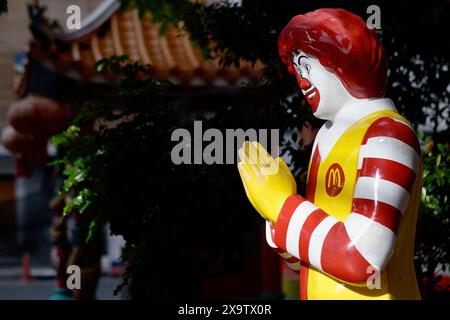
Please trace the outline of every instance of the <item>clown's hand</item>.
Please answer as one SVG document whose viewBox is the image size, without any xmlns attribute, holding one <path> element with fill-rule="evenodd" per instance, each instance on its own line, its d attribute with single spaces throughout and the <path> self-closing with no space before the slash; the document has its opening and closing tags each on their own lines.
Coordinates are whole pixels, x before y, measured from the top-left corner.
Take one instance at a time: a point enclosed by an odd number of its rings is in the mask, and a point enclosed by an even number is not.
<svg viewBox="0 0 450 320">
<path fill-rule="evenodd" d="M 296 183 L 294 178 L 286 164 L 282 158 L 273 159 L 261 145 L 257 142 L 245 142 L 239 151 L 240 163 L 239 161 L 238 168 L 247 196 L 255 209 L 259 212 L 262 217 L 272 222 L 276 222 L 282 206 L 287 198 L 296 193 Z"/>
</svg>

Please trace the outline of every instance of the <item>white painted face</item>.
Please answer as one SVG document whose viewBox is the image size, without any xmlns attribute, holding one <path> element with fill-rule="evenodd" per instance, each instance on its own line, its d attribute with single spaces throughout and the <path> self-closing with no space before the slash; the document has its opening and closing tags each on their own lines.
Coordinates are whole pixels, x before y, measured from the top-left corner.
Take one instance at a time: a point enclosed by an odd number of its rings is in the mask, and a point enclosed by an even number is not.
<svg viewBox="0 0 450 320">
<path fill-rule="evenodd" d="M 336 75 L 328 70 L 320 64 L 319 60 L 300 50 L 292 54 L 295 69 L 298 75 L 297 77 L 301 90 L 312 109 L 314 116 L 320 119 L 327 120 L 333 120 L 340 108 L 348 101 L 354 99 L 346 89 Z"/>
</svg>

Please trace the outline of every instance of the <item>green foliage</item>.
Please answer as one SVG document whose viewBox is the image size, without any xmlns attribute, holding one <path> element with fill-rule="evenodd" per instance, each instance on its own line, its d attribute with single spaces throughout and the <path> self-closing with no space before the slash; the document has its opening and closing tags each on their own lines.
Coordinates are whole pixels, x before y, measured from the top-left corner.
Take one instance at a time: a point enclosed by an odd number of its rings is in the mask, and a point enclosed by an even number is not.
<svg viewBox="0 0 450 320">
<path fill-rule="evenodd" d="M 429 297 L 433 295 L 433 290 L 436 285 L 440 287 L 441 276 L 435 277 L 434 272 L 438 266 L 445 268 L 450 266 L 450 214 L 450 204 L 448 191 L 450 188 L 450 150 L 448 145 L 441 144 L 437 144 L 437 147 L 430 151 L 425 153 L 423 158 L 424 164 L 422 198 L 419 220 L 415 254 L 417 267 L 420 276 L 425 278 L 425 284 L 423 288 L 425 296 Z M 444 291 L 449 288 L 440 288 Z"/>
<path fill-rule="evenodd" d="M 422 203 L 426 210 L 436 216 L 449 211 L 449 203 L 448 194 L 444 191 L 448 191 L 448 187 L 450 186 L 450 169 L 449 164 L 450 156 L 450 152 L 447 146 L 443 144 L 437 144 L 437 150 L 427 153 L 424 159 L 425 170 L 424 171 L 424 182 L 422 199 Z M 441 222 L 447 225 L 449 224 L 449 217 L 445 215 Z"/>
<path fill-rule="evenodd" d="M 67 214 L 76 213 L 90 221 L 90 239 L 102 223 L 109 222 L 112 233 L 122 235 L 127 242 L 123 257 L 128 265 L 123 281 L 132 281 L 129 290 L 134 298 L 150 297 L 157 298 L 168 298 L 199 295 L 203 279 L 212 272 L 217 275 L 242 269 L 245 256 L 257 255 L 258 250 L 253 248 L 255 241 L 255 230 L 259 230 L 260 223 L 245 197 L 235 166 L 174 165 L 171 159 L 171 151 L 174 144 L 171 140 L 171 132 L 177 128 L 191 125 L 183 120 L 185 99 L 170 99 L 171 84 L 156 81 L 146 75 L 146 67 L 131 63 L 125 64 L 122 57 L 98 62 L 97 68 L 106 71 L 116 70 L 120 75 L 120 82 L 108 98 L 90 101 L 84 105 L 70 127 L 65 132 L 54 137 L 53 141 L 63 158 L 54 164 L 62 166 L 65 179 L 60 191 L 69 199 L 64 211 Z M 223 112 L 220 122 L 204 120 L 203 125 L 229 129 L 237 114 L 242 122 L 251 118 L 251 112 L 246 116 L 239 110 L 232 110 L 216 105 L 218 112 Z M 247 124 L 234 123 L 239 126 L 263 126 L 250 120 Z"/>
<path fill-rule="evenodd" d="M 161 24 L 160 32 L 165 33 L 170 25 L 177 25 L 179 21 L 183 20 L 183 15 L 192 8 L 200 5 L 194 3 L 190 3 L 184 0 L 158 1 L 136 0 L 121 0 L 121 9 L 132 8 L 137 8 L 140 16 L 142 19 L 147 11 L 152 13 L 152 20 Z"/>
</svg>

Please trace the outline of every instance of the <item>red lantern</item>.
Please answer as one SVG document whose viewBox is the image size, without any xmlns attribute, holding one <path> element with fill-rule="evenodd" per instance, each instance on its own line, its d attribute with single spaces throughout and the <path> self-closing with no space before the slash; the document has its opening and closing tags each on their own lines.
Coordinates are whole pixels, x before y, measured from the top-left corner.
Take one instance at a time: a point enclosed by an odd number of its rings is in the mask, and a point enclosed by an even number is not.
<svg viewBox="0 0 450 320">
<path fill-rule="evenodd" d="M 18 153 L 22 154 L 27 152 L 30 147 L 30 143 L 31 137 L 20 133 L 15 130 L 12 126 L 8 125 L 2 131 L 1 137 L 1 141 L 5 148 L 11 152 L 16 154 Z"/>
<path fill-rule="evenodd" d="M 28 135 L 17 132 L 12 126 L 8 126 L 3 129 L 1 136 L 1 142 L 8 150 L 16 155 L 17 176 L 30 176 L 31 174 L 33 165 L 45 165 L 47 161 L 47 137 L 39 137 L 32 135 Z"/>
<path fill-rule="evenodd" d="M 62 105 L 49 99 L 41 97 L 29 97 L 12 104 L 8 114 L 8 122 L 19 132 L 25 134 L 32 134 L 36 136 L 49 138 L 48 137 L 64 129 L 67 125 L 69 117 L 68 113 Z"/>
</svg>

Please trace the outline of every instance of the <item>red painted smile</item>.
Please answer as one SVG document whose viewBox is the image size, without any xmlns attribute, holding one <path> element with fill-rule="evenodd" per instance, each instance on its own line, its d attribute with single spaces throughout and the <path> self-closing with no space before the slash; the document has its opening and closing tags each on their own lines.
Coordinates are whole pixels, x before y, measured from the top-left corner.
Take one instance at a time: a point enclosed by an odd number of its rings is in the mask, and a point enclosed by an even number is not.
<svg viewBox="0 0 450 320">
<path fill-rule="evenodd" d="M 318 107 L 320 100 L 320 95 L 318 90 L 314 87 L 305 93 L 305 96 L 307 100 L 311 107 L 313 113 L 315 113 Z"/>
<path fill-rule="evenodd" d="M 313 113 L 315 113 L 318 107 L 320 99 L 320 95 L 319 92 L 316 87 L 313 86 L 307 79 L 303 78 L 298 74 L 297 73 L 297 78 L 300 88 L 304 94 L 304 95 L 311 107 Z"/>
</svg>

